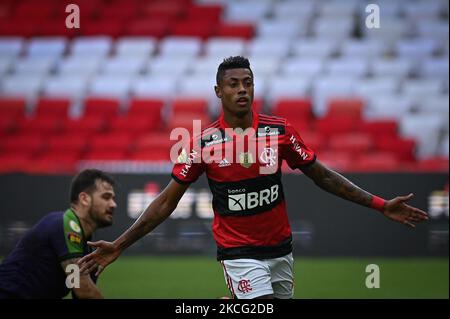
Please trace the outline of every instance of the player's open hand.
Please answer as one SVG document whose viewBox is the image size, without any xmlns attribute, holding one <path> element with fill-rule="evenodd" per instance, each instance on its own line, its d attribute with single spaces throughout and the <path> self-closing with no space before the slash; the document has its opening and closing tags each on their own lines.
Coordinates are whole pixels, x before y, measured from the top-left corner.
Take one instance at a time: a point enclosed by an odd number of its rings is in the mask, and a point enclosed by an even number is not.
<svg viewBox="0 0 450 319">
<path fill-rule="evenodd" d="M 96 276 L 98 276 L 106 267 L 108 265 L 117 259 L 120 254 L 120 252 L 113 243 L 105 241 L 89 242 L 88 240 L 88 244 L 92 247 L 96 247 L 97 249 L 91 253 L 85 256 L 78 261 L 78 265 L 80 266 L 80 273 L 90 273 L 96 270 Z"/>
<path fill-rule="evenodd" d="M 406 204 L 407 201 L 411 199 L 414 195 L 412 193 L 406 196 L 399 196 L 386 202 L 383 212 L 385 216 L 393 220 L 401 223 L 411 227 L 415 227 L 415 223 L 422 222 L 428 220 L 428 215 L 423 211 L 419 209 Z"/>
</svg>

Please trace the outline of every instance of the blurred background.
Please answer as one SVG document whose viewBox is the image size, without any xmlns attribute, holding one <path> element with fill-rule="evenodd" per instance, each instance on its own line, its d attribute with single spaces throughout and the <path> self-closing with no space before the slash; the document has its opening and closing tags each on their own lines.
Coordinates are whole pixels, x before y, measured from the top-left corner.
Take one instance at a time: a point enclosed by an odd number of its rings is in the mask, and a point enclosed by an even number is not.
<svg viewBox="0 0 450 319">
<path fill-rule="evenodd" d="M 429 212 L 431 220 L 413 231 L 383 219 L 375 213 L 322 192 L 303 176 L 283 165 L 284 187 L 295 240 L 297 298 L 448 298 L 449 31 L 449 2 L 445 0 L 416 1 L 312 0 L 73 0 L 0 0 L 0 256 L 5 256 L 27 229 L 48 212 L 67 208 L 70 177 L 82 168 L 95 167 L 113 173 L 119 184 L 116 190 L 119 207 L 114 226 L 99 232 L 98 238 L 111 240 L 127 228 L 170 180 L 170 131 L 176 127 L 192 128 L 192 119 L 200 119 L 205 127 L 220 114 L 221 106 L 213 91 L 217 66 L 229 55 L 243 55 L 249 58 L 255 77 L 254 110 L 287 118 L 324 163 L 344 174 L 357 184 L 385 198 L 414 193 L 413 205 Z M 206 179 L 202 178 L 192 185 L 169 220 L 135 245 L 104 274 L 100 284 L 107 297 L 128 298 L 214 298 L 227 294 L 220 266 L 215 260 L 215 247 L 211 232 L 212 215 L 211 198 Z M 364 284 L 366 264 L 379 262 L 383 288 L 368 290 Z M 66 28 L 66 6 L 70 3 L 79 5 L 80 28 Z M 380 27 L 370 29 L 366 25 L 368 3 L 375 3 L 379 6 Z"/>
</svg>

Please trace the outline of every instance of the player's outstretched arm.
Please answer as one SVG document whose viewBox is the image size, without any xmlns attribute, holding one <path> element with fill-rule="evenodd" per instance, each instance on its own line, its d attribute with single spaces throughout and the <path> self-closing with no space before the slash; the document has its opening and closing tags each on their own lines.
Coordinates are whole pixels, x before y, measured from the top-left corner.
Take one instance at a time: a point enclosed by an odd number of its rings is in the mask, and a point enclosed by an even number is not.
<svg viewBox="0 0 450 319">
<path fill-rule="evenodd" d="M 161 223 L 174 211 L 179 201 L 190 184 L 180 184 L 172 179 L 169 184 L 145 210 L 131 227 L 129 228 L 113 242 L 100 241 L 96 242 L 87 242 L 90 245 L 97 248 L 94 252 L 81 258 L 77 264 L 81 265 L 80 271 L 84 273 L 93 271 L 98 265 L 97 276 L 101 273 L 106 266 L 116 260 L 124 249 L 128 247 L 158 226 Z"/>
<path fill-rule="evenodd" d="M 405 196 L 399 196 L 390 200 L 384 201 L 378 197 L 373 195 L 357 186 L 347 179 L 338 173 L 328 168 L 316 160 L 314 163 L 302 169 L 305 174 L 314 181 L 315 184 L 326 191 L 342 198 L 359 204 L 368 207 L 377 209 L 384 214 L 387 218 L 402 223 L 411 227 L 415 227 L 414 223 L 421 222 L 428 219 L 427 214 L 420 210 L 405 203 L 412 198 L 413 194 Z"/>
</svg>

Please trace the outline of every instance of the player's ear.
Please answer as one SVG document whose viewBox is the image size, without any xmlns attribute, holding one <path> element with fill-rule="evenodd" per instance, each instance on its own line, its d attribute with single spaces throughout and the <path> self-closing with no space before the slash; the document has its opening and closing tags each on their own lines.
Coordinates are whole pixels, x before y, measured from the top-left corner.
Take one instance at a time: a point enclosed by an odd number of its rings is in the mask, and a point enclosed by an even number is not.
<svg viewBox="0 0 450 319">
<path fill-rule="evenodd" d="M 214 87 L 216 95 L 218 98 L 222 98 L 222 93 L 220 87 L 217 85 Z"/>
<path fill-rule="evenodd" d="M 79 195 L 79 200 L 80 204 L 84 205 L 85 206 L 90 206 L 92 201 L 92 200 L 91 196 L 87 193 L 85 192 L 81 192 Z"/>
</svg>

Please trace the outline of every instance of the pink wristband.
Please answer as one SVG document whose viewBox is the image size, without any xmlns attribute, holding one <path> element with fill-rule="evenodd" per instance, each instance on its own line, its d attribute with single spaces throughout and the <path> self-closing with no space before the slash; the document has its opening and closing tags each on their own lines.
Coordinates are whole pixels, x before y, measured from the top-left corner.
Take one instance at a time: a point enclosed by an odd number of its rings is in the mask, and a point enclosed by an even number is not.
<svg viewBox="0 0 450 319">
<path fill-rule="evenodd" d="M 384 207 L 386 202 L 387 201 L 377 196 L 373 196 L 372 198 L 371 207 L 381 212 L 385 211 L 384 210 Z"/>
</svg>

